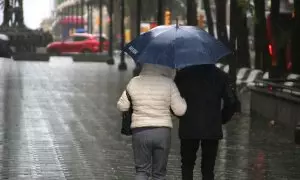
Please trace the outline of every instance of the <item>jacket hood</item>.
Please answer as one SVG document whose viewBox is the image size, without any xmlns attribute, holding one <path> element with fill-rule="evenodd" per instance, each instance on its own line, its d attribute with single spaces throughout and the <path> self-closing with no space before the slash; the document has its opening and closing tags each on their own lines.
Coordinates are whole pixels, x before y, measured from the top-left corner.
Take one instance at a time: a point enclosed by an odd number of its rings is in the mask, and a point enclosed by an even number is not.
<svg viewBox="0 0 300 180">
<path fill-rule="evenodd" d="M 169 78 L 174 79 L 175 75 L 176 75 L 176 71 L 173 69 L 165 66 L 150 64 L 144 64 L 142 67 L 142 69 L 140 75 L 149 75 L 164 76 Z"/>
</svg>

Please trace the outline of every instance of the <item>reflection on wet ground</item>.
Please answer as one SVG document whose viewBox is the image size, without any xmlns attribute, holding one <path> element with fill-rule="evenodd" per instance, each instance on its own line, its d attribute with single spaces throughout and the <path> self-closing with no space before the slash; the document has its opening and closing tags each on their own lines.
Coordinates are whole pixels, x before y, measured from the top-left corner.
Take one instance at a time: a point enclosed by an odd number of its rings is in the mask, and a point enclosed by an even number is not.
<svg viewBox="0 0 300 180">
<path fill-rule="evenodd" d="M 53 180 L 74 179 L 91 180 L 95 179 L 108 180 L 118 179 L 125 180 L 131 180 L 133 176 L 133 166 L 130 137 L 121 137 L 120 132 L 120 117 L 115 105 L 118 97 L 131 76 L 131 71 L 119 72 L 116 66 L 109 67 L 105 64 L 89 63 L 66 63 L 14 62 L 1 60 L 0 93 L 1 100 L 0 143 L 1 179 L 31 179 L 49 179 Z M 300 148 L 295 146 L 293 142 L 286 138 L 279 128 L 272 127 L 258 118 L 252 118 L 245 115 L 236 118 L 224 128 L 226 137 L 222 142 L 216 167 L 217 180 L 262 180 L 266 179 L 275 180 L 300 180 Z M 180 180 L 180 168 L 179 145 L 175 124 L 171 154 L 169 159 L 168 174 L 168 179 Z M 200 178 L 200 164 L 198 159 L 195 176 Z"/>
</svg>

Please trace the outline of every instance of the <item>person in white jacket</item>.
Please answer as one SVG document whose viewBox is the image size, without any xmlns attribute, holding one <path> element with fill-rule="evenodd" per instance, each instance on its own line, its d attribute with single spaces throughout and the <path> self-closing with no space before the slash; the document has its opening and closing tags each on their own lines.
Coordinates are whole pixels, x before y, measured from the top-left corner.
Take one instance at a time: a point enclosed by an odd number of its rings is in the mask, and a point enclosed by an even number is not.
<svg viewBox="0 0 300 180">
<path fill-rule="evenodd" d="M 185 100 L 181 97 L 177 87 L 173 81 L 176 71 L 170 68 L 158 65 L 144 64 L 141 73 L 130 81 L 121 96 L 117 104 L 118 109 L 123 112 L 128 111 L 130 107 L 130 102 L 126 94 L 126 90 L 129 96 L 130 96 L 133 110 L 131 127 L 133 132 L 132 137 L 132 142 L 136 173 L 135 180 L 148 180 L 151 175 L 153 180 L 161 180 L 165 179 L 167 170 L 166 170 L 171 141 L 172 116 L 172 112 L 177 116 L 181 116 L 185 114 L 187 107 Z"/>
</svg>

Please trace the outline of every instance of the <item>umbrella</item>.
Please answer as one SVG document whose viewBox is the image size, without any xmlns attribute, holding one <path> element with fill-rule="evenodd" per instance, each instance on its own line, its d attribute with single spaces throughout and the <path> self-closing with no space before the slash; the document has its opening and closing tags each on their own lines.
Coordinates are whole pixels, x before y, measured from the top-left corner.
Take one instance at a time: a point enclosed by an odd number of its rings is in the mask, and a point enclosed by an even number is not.
<svg viewBox="0 0 300 180">
<path fill-rule="evenodd" d="M 205 31 L 193 26 L 164 25 L 162 26 L 158 26 L 149 31 L 142 34 L 126 45 L 123 50 L 125 52 L 130 56 L 131 56 L 136 63 L 144 64 L 144 63 L 164 65 L 173 68 L 182 68 L 193 65 L 209 64 L 213 64 L 217 63 L 219 59 L 231 53 L 231 51 L 221 42 L 216 39 Z"/>
</svg>

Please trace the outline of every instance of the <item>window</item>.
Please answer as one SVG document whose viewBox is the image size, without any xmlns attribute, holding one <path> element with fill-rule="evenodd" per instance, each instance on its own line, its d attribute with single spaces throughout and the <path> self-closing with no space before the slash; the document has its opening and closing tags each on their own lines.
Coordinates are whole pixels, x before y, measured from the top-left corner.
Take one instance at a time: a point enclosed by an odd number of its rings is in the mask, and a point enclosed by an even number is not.
<svg viewBox="0 0 300 180">
<path fill-rule="evenodd" d="M 68 37 L 63 41 L 68 42 L 73 42 L 73 37 Z"/>
<path fill-rule="evenodd" d="M 75 36 L 73 37 L 75 42 L 79 41 L 83 41 L 87 39 L 87 37 L 81 36 Z"/>
</svg>

